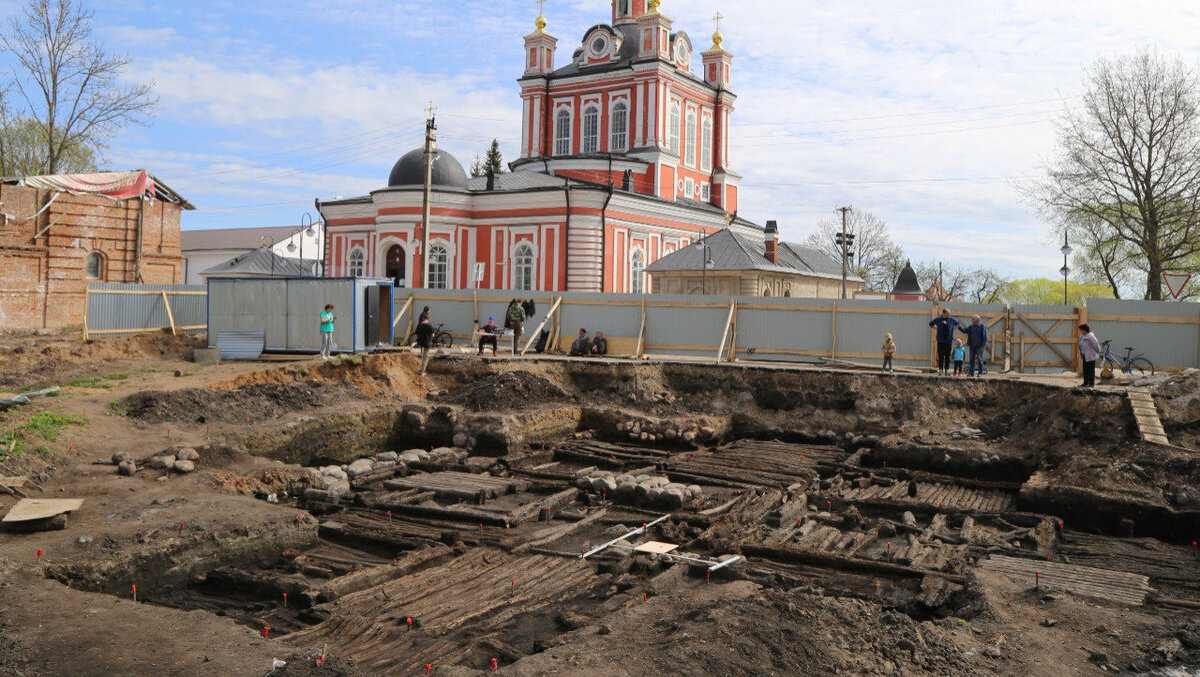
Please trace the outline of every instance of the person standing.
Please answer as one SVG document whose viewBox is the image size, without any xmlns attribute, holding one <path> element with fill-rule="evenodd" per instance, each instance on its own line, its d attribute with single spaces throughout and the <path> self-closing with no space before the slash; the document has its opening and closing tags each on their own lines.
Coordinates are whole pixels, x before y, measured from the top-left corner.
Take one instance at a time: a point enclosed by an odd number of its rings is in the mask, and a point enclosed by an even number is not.
<svg viewBox="0 0 1200 677">
<path fill-rule="evenodd" d="M 333 336 L 336 317 L 333 312 L 335 307 L 333 304 L 326 304 L 323 311 L 319 315 L 322 344 L 320 353 L 323 360 L 328 360 L 331 355 L 333 347 Z"/>
<path fill-rule="evenodd" d="M 506 319 L 507 322 L 514 333 L 513 344 L 513 355 L 517 355 L 518 346 L 523 330 L 526 317 L 526 313 L 520 302 L 519 303 L 515 298 L 509 307 Z"/>
<path fill-rule="evenodd" d="M 966 352 L 962 344 L 962 339 L 956 339 L 953 350 L 952 358 L 954 366 L 954 377 L 961 377 L 963 370 L 963 364 L 966 359 Z"/>
<path fill-rule="evenodd" d="M 893 360 L 897 347 L 892 334 L 888 333 L 882 345 L 883 359 L 883 370 L 889 372 L 894 371 L 893 364 Z"/>
<path fill-rule="evenodd" d="M 976 315 L 972 318 L 971 325 L 964 327 L 959 325 L 958 330 L 967 335 L 967 346 L 969 350 L 970 364 L 968 371 L 969 376 L 982 376 L 984 372 L 984 350 L 988 342 L 988 329 L 982 322 L 980 316 Z"/>
<path fill-rule="evenodd" d="M 1095 388 L 1095 374 L 1096 364 L 1102 352 L 1101 344 L 1087 323 L 1079 325 L 1080 334 L 1079 347 L 1081 358 L 1083 362 L 1083 387 Z"/>
<path fill-rule="evenodd" d="M 420 314 L 418 318 L 418 324 L 425 321 L 429 319 L 431 310 L 429 306 L 425 306 Z"/>
<path fill-rule="evenodd" d="M 417 343 L 421 354 L 421 368 L 420 375 L 425 377 L 435 332 L 427 314 L 420 322 L 415 331 Z"/>
<path fill-rule="evenodd" d="M 928 323 L 930 327 L 936 328 L 936 338 L 938 371 L 939 375 L 948 375 L 950 371 L 950 360 L 955 328 L 959 326 L 959 321 L 951 316 L 949 309 L 943 308 L 940 316 Z"/>
</svg>

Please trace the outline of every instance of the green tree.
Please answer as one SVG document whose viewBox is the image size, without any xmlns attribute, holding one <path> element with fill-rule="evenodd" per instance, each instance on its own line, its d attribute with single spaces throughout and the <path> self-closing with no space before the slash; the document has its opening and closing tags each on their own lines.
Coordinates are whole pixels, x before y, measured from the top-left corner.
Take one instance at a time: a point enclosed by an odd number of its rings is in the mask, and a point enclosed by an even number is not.
<svg viewBox="0 0 1200 677">
<path fill-rule="evenodd" d="M 36 175 L 45 171 L 45 149 L 47 144 L 42 127 L 35 121 L 25 118 L 4 121 L 0 126 L 0 176 L 13 177 Z M 62 173 L 74 173 L 96 171 L 97 167 L 95 148 L 86 146 L 72 146 L 64 150 L 57 170 Z"/>
<path fill-rule="evenodd" d="M 493 139 L 489 148 L 485 153 L 482 158 L 477 154 L 470 168 L 470 173 L 472 177 L 482 177 L 487 176 L 490 170 L 493 175 L 504 173 L 503 161 L 502 156 L 497 139 Z"/>
<path fill-rule="evenodd" d="M 1010 304 L 1030 304 L 1061 305 L 1063 301 L 1063 281 L 1049 278 L 1029 278 L 1011 281 L 1001 288 L 998 294 L 1000 301 Z M 1087 298 L 1115 298 L 1109 284 L 1068 281 L 1067 288 L 1067 305 L 1081 306 Z"/>
</svg>

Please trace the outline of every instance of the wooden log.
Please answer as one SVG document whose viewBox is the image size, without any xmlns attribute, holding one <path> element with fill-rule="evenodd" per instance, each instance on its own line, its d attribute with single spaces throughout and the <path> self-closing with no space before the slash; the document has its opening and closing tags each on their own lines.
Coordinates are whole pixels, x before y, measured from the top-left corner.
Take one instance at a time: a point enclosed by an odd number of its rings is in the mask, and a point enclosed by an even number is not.
<svg viewBox="0 0 1200 677">
<path fill-rule="evenodd" d="M 302 592 L 302 598 L 311 606 L 321 603 L 332 602 L 346 595 L 371 588 L 408 574 L 439 558 L 451 556 L 454 552 L 452 548 L 444 545 L 412 551 L 407 553 L 394 565 L 377 566 L 353 572 L 331 580 L 317 588 Z"/>
<path fill-rule="evenodd" d="M 787 562 L 871 574 L 877 574 L 911 578 L 919 578 L 929 575 L 938 576 L 964 585 L 968 582 L 966 576 L 927 571 L 900 565 L 796 549 L 745 544 L 740 547 L 743 555 L 781 562 Z"/>
</svg>

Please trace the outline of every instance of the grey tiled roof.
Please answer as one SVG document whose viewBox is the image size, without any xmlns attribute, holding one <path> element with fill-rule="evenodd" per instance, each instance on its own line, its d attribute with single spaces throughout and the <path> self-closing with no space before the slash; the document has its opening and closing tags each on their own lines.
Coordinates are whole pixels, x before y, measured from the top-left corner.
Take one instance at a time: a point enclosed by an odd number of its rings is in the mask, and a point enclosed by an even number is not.
<svg viewBox="0 0 1200 677">
<path fill-rule="evenodd" d="M 181 230 L 181 248 L 185 252 L 214 249 L 243 249 L 248 250 L 260 247 L 264 237 L 269 246 L 287 239 L 301 230 L 299 226 L 280 226 L 278 227 L 241 228 L 194 230 Z"/>
<path fill-rule="evenodd" d="M 203 271 L 201 275 L 216 277 L 227 276 L 290 277 L 313 276 L 315 260 L 304 260 L 281 257 L 269 249 L 261 247 L 246 254 L 234 258 Z"/>
<path fill-rule="evenodd" d="M 495 176 L 494 191 L 515 191 L 542 188 L 563 188 L 565 179 L 538 172 L 528 171 L 500 173 Z M 467 188 L 471 191 L 485 191 L 487 186 L 487 177 L 477 177 L 468 179 Z"/>
<path fill-rule="evenodd" d="M 793 243 L 779 242 L 777 250 L 777 263 L 772 263 L 766 259 L 764 242 L 750 240 L 730 230 L 726 229 L 705 238 L 704 243 L 711 261 L 708 270 L 726 271 L 749 270 L 841 278 L 841 264 L 818 250 Z M 647 272 L 698 271 L 704 267 L 705 254 L 703 249 L 695 243 L 653 262 L 647 268 Z M 862 281 L 852 274 L 848 279 L 855 281 Z"/>
</svg>

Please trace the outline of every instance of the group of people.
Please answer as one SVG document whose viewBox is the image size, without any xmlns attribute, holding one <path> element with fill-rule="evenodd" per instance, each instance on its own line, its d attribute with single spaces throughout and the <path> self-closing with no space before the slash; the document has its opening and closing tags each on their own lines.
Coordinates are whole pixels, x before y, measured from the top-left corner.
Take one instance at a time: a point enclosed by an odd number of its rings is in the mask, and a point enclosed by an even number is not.
<svg viewBox="0 0 1200 677">
<path fill-rule="evenodd" d="M 937 362 L 939 375 L 948 375 L 961 376 L 963 372 L 962 366 L 969 350 L 968 375 L 972 377 L 981 376 L 986 373 L 984 350 L 988 345 L 989 335 L 987 327 L 978 315 L 972 317 L 970 325 L 965 325 L 951 315 L 949 309 L 943 308 L 941 315 L 930 322 L 928 326 L 936 328 Z M 966 350 L 961 338 L 955 338 L 956 331 L 966 335 Z M 954 365 L 951 373 L 951 361 Z"/>
<path fill-rule="evenodd" d="M 570 356 L 605 356 L 608 352 L 608 342 L 602 331 L 597 331 L 594 338 L 589 338 L 586 328 L 581 328 L 577 338 L 572 344 L 570 351 Z"/>
</svg>

